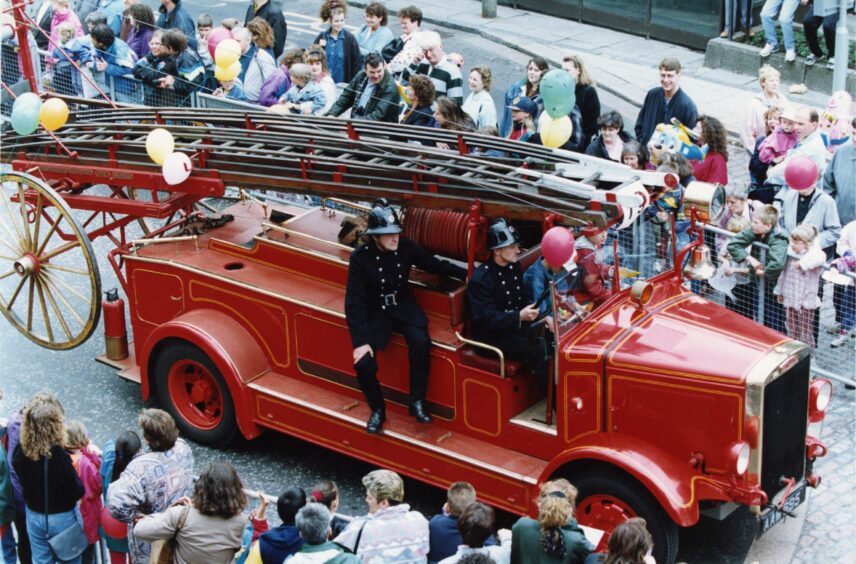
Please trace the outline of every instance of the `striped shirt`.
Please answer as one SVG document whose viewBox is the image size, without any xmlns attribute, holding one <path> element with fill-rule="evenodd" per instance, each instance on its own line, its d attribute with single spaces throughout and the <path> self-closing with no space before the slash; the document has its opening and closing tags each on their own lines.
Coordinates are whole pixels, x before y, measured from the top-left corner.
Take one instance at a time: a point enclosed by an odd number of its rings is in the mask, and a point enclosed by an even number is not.
<svg viewBox="0 0 856 564">
<path fill-rule="evenodd" d="M 428 62 L 423 60 L 419 65 L 411 65 L 403 72 L 402 76 L 404 80 L 408 80 L 412 75 L 425 75 L 431 80 L 435 87 L 437 99 L 444 97 L 448 97 L 456 101 L 460 106 L 463 101 L 462 75 L 459 68 L 445 56 L 437 65 L 432 67 Z"/>
</svg>

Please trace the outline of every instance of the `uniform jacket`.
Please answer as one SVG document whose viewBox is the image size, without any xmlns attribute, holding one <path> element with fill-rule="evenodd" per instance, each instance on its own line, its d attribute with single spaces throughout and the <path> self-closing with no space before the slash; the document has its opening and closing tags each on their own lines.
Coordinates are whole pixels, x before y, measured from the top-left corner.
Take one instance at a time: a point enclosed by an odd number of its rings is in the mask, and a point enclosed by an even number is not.
<svg viewBox="0 0 856 564">
<path fill-rule="evenodd" d="M 156 23 L 157 27 L 165 30 L 173 28 L 178 28 L 184 33 L 187 38 L 188 46 L 191 50 L 196 51 L 198 45 L 194 20 L 184 8 L 180 0 L 175 0 L 175 8 L 169 13 L 162 4 L 158 9 L 160 13 Z M 123 2 L 119 2 L 120 6 Z"/>
<path fill-rule="evenodd" d="M 602 304 L 612 295 L 612 291 L 607 287 L 607 283 L 611 266 L 601 263 L 598 254 L 598 249 L 585 237 L 580 237 L 577 241 L 576 246 L 579 267 L 583 270 L 584 276 L 580 294 L 581 298 L 587 298 L 592 300 L 595 306 Z"/>
<path fill-rule="evenodd" d="M 512 532 L 511 561 L 517 564 L 540 564 L 544 563 L 571 564 L 577 563 L 582 564 L 589 554 L 593 552 L 594 548 L 588 540 L 574 518 L 570 518 L 565 526 L 561 529 L 564 536 L 566 551 L 565 559 L 551 558 L 544 552 L 541 543 L 541 528 L 539 522 L 527 517 L 522 517 L 513 525 Z"/>
<path fill-rule="evenodd" d="M 385 71 L 384 76 L 376 86 L 371 98 L 366 105 L 365 112 L 361 118 L 366 120 L 398 123 L 400 94 L 396 85 L 389 72 Z M 327 115 L 339 116 L 350 108 L 355 107 L 363 91 L 368 85 L 368 79 L 365 71 L 360 71 L 345 88 L 338 100 L 333 105 Z"/>
<path fill-rule="evenodd" d="M 488 335 L 501 336 L 517 332 L 521 327 L 519 313 L 527 304 L 525 286 L 520 265 L 515 262 L 502 267 L 491 260 L 477 267 L 468 284 L 467 294 L 473 317 L 472 329 L 475 339 L 482 339 Z"/>
<path fill-rule="evenodd" d="M 774 226 L 769 232 L 762 236 L 756 236 L 751 228 L 747 228 L 733 237 L 726 247 L 729 255 L 736 262 L 743 262 L 751 252 L 757 259 L 760 253 L 754 242 L 765 243 L 769 248 L 766 254 L 766 261 L 764 265 L 764 273 L 768 284 L 775 284 L 786 263 L 789 244 L 788 236 L 779 228 Z"/>
<path fill-rule="evenodd" d="M 348 273 L 345 301 L 346 318 L 354 348 L 367 344 L 378 350 L 384 350 L 395 321 L 426 327 L 427 318 L 416 302 L 408 286 L 409 275 L 412 265 L 431 273 L 465 279 L 467 271 L 446 261 L 439 260 L 407 238 L 401 236 L 398 250 L 394 252 L 380 252 L 373 242 L 366 243 L 352 253 Z M 392 298 L 384 299 L 384 295 L 395 295 L 394 302 Z"/>
<path fill-rule="evenodd" d="M 282 53 L 286 42 L 287 34 L 287 25 L 280 2 L 269 0 L 256 11 L 254 2 L 250 2 L 246 12 L 244 26 L 257 16 L 263 19 L 272 27 L 274 34 L 274 58 L 277 60 Z"/>
</svg>

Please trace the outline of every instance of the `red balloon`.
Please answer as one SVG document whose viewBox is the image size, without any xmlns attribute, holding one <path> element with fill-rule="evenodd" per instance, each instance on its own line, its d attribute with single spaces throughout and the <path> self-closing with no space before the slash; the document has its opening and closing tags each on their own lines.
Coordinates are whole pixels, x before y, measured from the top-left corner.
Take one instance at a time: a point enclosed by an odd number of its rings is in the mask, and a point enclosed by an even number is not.
<svg viewBox="0 0 856 564">
<path fill-rule="evenodd" d="M 802 190 L 807 189 L 815 185 L 817 181 L 819 172 L 816 163 L 808 157 L 804 156 L 799 156 L 790 160 L 786 167 L 784 176 L 787 184 L 790 188 L 797 190 Z"/>
<path fill-rule="evenodd" d="M 568 228 L 557 226 L 551 228 L 543 235 L 541 245 L 541 251 L 548 264 L 555 269 L 562 267 L 573 255 L 575 247 L 575 241 Z"/>
<path fill-rule="evenodd" d="M 217 46 L 222 40 L 232 38 L 231 30 L 221 27 L 217 27 L 212 30 L 208 36 L 207 45 L 212 58 L 213 59 L 215 55 L 215 51 Z"/>
<path fill-rule="evenodd" d="M 101 517 L 101 526 L 108 537 L 116 539 L 123 539 L 127 537 L 128 529 L 128 525 L 125 523 L 117 520 L 111 516 L 107 507 L 106 506 L 102 508 Z"/>
</svg>

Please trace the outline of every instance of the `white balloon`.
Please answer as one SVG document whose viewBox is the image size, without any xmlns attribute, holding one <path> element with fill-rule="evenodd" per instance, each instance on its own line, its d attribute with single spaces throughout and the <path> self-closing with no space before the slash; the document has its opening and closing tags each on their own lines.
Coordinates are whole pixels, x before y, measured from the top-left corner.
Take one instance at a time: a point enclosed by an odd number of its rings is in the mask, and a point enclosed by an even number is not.
<svg viewBox="0 0 856 564">
<path fill-rule="evenodd" d="M 171 185 L 176 185 L 181 183 L 187 179 L 190 175 L 192 170 L 192 163 L 190 159 L 186 154 L 179 152 L 174 152 L 165 159 L 162 167 L 162 171 L 165 181 Z"/>
</svg>

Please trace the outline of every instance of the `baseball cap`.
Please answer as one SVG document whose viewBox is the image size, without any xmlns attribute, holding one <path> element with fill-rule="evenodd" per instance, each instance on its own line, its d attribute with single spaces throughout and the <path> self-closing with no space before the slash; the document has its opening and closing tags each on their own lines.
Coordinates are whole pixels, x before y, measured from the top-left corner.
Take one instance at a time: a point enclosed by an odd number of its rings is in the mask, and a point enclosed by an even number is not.
<svg viewBox="0 0 856 564">
<path fill-rule="evenodd" d="M 513 99 L 511 106 L 510 104 L 508 107 L 510 109 L 523 111 L 532 115 L 534 115 L 537 111 L 537 105 L 531 98 L 524 96 Z"/>
</svg>

